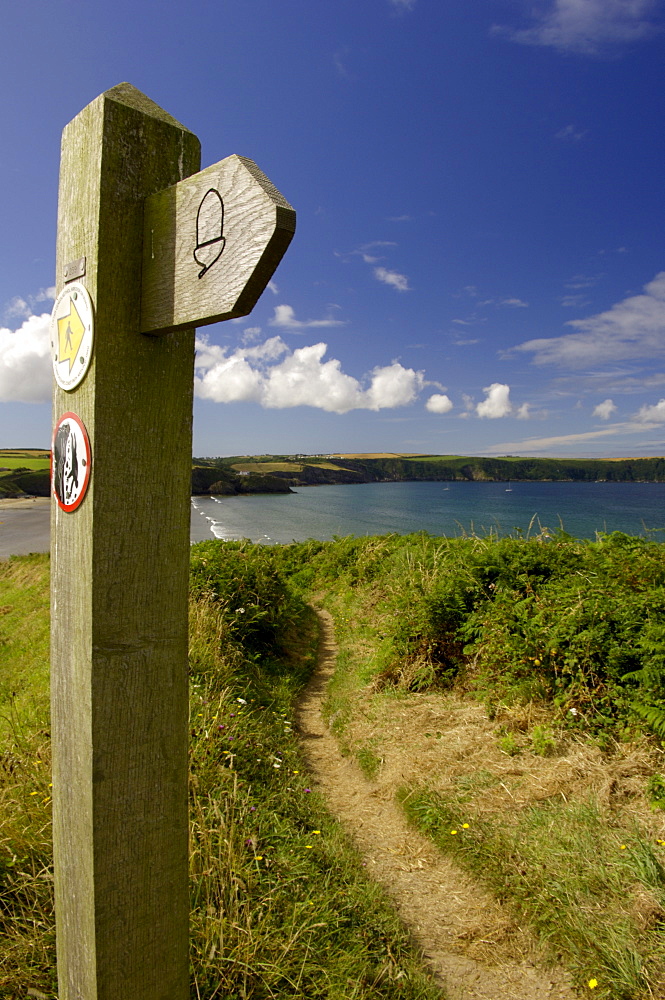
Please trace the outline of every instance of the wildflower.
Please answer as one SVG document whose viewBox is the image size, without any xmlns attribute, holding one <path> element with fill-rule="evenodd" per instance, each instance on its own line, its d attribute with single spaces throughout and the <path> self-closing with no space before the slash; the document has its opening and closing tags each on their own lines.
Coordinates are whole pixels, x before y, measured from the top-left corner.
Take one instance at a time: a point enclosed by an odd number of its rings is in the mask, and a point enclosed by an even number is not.
<svg viewBox="0 0 665 1000">
<path fill-rule="evenodd" d="M 236 698 L 237 702 L 243 705 L 246 705 L 247 703 L 248 702 L 244 699 L 240 697 Z"/>
<path fill-rule="evenodd" d="M 456 830 L 451 830 L 450 833 L 452 835 L 456 835 L 458 831 Z"/>
<path fill-rule="evenodd" d="M 320 835 L 321 831 L 319 830 L 315 830 L 311 832 L 315 835 Z"/>
<path fill-rule="evenodd" d="M 589 980 L 588 985 L 589 989 L 593 989 L 598 986 L 598 981 L 594 978 L 593 978 Z"/>
<path fill-rule="evenodd" d="M 621 850 L 625 850 L 626 849 L 626 845 L 625 844 L 621 844 L 620 847 Z"/>
<path fill-rule="evenodd" d="M 575 716 L 579 713 L 578 712 L 576 708 L 572 708 L 570 709 L 569 710 L 569 714 Z"/>
<path fill-rule="evenodd" d="M 245 612 L 245 608 L 239 608 L 238 610 L 237 608 L 237 613 L 242 614 L 246 613 Z"/>
<path fill-rule="evenodd" d="M 312 846 L 313 845 L 305 845 L 306 849 L 313 849 Z"/>
<path fill-rule="evenodd" d="M 263 860 L 263 856 L 256 856 L 256 860 L 258 861 Z"/>
<path fill-rule="evenodd" d="M 297 770 L 293 770 L 292 774 L 297 774 L 300 772 Z"/>
<path fill-rule="evenodd" d="M 304 790 L 305 793 L 310 793 L 311 791 L 311 789 L 307 788 L 305 789 Z"/>
<path fill-rule="evenodd" d="M 468 829 L 470 825 L 468 823 L 464 823 L 463 825 L 462 823 L 462 828 L 464 829 Z"/>
</svg>

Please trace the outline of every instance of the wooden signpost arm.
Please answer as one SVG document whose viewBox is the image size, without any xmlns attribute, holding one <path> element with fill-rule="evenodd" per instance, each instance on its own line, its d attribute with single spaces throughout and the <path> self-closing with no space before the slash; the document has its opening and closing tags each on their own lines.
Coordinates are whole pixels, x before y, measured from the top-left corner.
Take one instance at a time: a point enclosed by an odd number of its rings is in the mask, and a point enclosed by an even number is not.
<svg viewBox="0 0 665 1000">
<path fill-rule="evenodd" d="M 194 331 L 190 326 L 157 338 L 140 335 L 143 211 L 145 198 L 188 177 L 200 168 L 199 139 L 129 84 L 120 84 L 94 100 L 63 131 L 56 272 L 59 292 L 73 268 L 94 303 L 95 339 L 90 369 L 74 391 L 54 390 L 54 417 L 73 410 L 88 430 L 93 464 L 87 493 L 73 513 L 54 502 L 52 520 L 52 714 L 57 937 L 60 1000 L 184 1000 L 188 997 L 187 764 L 187 620 Z"/>
</svg>

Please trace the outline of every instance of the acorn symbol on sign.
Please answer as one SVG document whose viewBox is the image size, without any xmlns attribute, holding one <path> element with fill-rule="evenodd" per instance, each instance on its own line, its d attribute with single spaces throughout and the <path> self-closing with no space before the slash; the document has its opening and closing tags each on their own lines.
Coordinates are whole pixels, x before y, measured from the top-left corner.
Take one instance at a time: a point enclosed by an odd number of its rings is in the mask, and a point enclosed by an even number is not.
<svg viewBox="0 0 665 1000">
<path fill-rule="evenodd" d="M 201 278 L 220 258 L 224 248 L 226 240 L 223 235 L 224 213 L 223 201 L 218 191 L 210 188 L 203 198 L 198 208 L 197 217 L 196 247 L 193 253 L 194 259 L 202 268 L 197 277 Z"/>
</svg>

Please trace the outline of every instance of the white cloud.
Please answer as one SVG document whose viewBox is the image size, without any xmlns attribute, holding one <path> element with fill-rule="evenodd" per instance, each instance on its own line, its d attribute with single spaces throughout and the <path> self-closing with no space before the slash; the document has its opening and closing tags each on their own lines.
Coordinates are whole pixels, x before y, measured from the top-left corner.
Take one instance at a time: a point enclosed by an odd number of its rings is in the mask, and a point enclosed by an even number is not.
<svg viewBox="0 0 665 1000">
<path fill-rule="evenodd" d="M 417 0 L 389 0 L 392 7 L 399 11 L 410 11 L 414 9 Z"/>
<path fill-rule="evenodd" d="M 345 413 L 355 409 L 377 410 L 407 405 L 415 400 L 424 385 L 424 374 L 394 362 L 389 366 L 373 368 L 363 383 L 343 372 L 337 359 L 323 360 L 328 346 L 323 342 L 291 351 L 280 337 L 271 338 L 263 344 L 250 348 L 239 348 L 229 355 L 228 349 L 209 344 L 203 335 L 197 341 L 195 392 L 197 396 L 219 402 L 256 402 L 267 408 L 288 408 L 296 406 L 310 406 L 330 412 Z"/>
<path fill-rule="evenodd" d="M 617 436 L 620 430 L 624 432 L 630 432 L 626 426 L 613 425 L 612 427 L 599 430 L 567 435 L 537 438 L 528 438 L 521 441 L 503 442 L 486 448 L 486 453 L 499 455 L 512 454 L 557 454 L 561 452 L 552 449 L 564 450 L 570 447 L 575 447 L 579 444 L 609 436 Z"/>
<path fill-rule="evenodd" d="M 55 287 L 41 288 L 38 293 L 33 295 L 28 295 L 26 300 L 20 296 L 16 296 L 11 299 L 4 308 L 4 316 L 6 320 L 19 319 L 29 319 L 35 312 L 35 306 L 46 301 L 51 301 L 55 299 Z"/>
<path fill-rule="evenodd" d="M 516 417 L 519 419 L 531 419 L 531 404 L 525 402 L 519 406 L 516 412 Z"/>
<path fill-rule="evenodd" d="M 500 301 L 500 305 L 512 307 L 517 308 L 528 308 L 528 303 L 518 298 L 507 298 Z"/>
<path fill-rule="evenodd" d="M 613 413 L 618 409 L 612 400 L 608 398 L 596 406 L 591 414 L 607 421 Z"/>
<path fill-rule="evenodd" d="M 555 134 L 555 138 L 564 141 L 579 141 L 587 135 L 587 130 L 581 130 L 577 128 L 572 123 L 558 130 Z"/>
<path fill-rule="evenodd" d="M 275 281 L 271 279 L 268 283 L 267 288 L 275 295 L 279 294 L 279 289 Z"/>
<path fill-rule="evenodd" d="M 658 403 L 650 406 L 646 405 L 641 407 L 636 416 L 636 420 L 646 423 L 658 424 L 665 423 L 665 399 L 660 399 Z"/>
<path fill-rule="evenodd" d="M 596 55 L 610 49 L 648 37 L 658 30 L 658 26 L 651 16 L 657 12 L 658 0 L 554 0 L 543 10 L 533 9 L 536 24 L 524 29 L 514 29 L 503 26 L 494 26 L 493 31 L 506 35 L 512 40 L 522 44 L 551 47 L 561 52 L 570 52 L 587 55 Z"/>
<path fill-rule="evenodd" d="M 476 405 L 475 409 L 478 416 L 482 418 L 496 419 L 510 415 L 513 409 L 509 398 L 510 388 L 507 384 L 494 383 L 482 390 L 486 393 L 486 398 Z"/>
<path fill-rule="evenodd" d="M 644 294 L 631 296 L 613 306 L 608 310 L 585 319 L 569 321 L 565 324 L 578 332 L 554 338 L 533 339 L 516 346 L 516 350 L 534 353 L 533 362 L 539 365 L 556 364 L 574 368 L 617 360 L 665 357 L 665 270 L 644 286 Z"/>
<path fill-rule="evenodd" d="M 453 403 L 446 394 L 432 394 L 425 404 L 427 411 L 438 414 L 444 414 L 450 412 L 453 408 Z"/>
<path fill-rule="evenodd" d="M 16 296 L 10 300 L 5 312 L 7 319 L 18 318 L 28 319 L 32 314 L 32 310 L 27 301 L 20 297 Z"/>
<path fill-rule="evenodd" d="M 377 280 L 393 287 L 398 291 L 402 292 L 411 290 L 406 276 L 395 271 L 390 270 L 382 266 L 374 268 L 373 272 Z"/>
<path fill-rule="evenodd" d="M 33 315 L 26 319 L 17 330 L 0 327 L 0 401 L 39 403 L 50 401 L 52 373 L 50 358 L 50 342 L 49 337 L 50 315 L 46 313 L 41 315 Z"/>
<path fill-rule="evenodd" d="M 302 321 L 296 318 L 293 306 L 282 304 L 275 307 L 273 317 L 269 322 L 270 325 L 290 329 L 300 329 L 311 328 L 332 327 L 344 325 L 344 321 L 334 319 L 329 316 L 323 319 Z"/>
<path fill-rule="evenodd" d="M 254 327 L 248 327 L 243 330 L 242 335 L 242 343 L 250 343 L 258 339 L 262 332 L 262 329 L 259 325 Z"/>
</svg>

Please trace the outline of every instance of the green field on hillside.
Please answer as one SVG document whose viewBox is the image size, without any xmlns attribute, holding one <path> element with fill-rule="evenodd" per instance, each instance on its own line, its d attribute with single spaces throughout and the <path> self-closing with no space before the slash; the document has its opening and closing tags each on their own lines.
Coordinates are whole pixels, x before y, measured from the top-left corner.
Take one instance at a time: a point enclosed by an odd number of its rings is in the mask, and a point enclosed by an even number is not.
<svg viewBox="0 0 665 1000">
<path fill-rule="evenodd" d="M 35 471 L 49 469 L 50 463 L 50 452 L 46 450 L 32 449 L 21 450 L 9 449 L 0 449 L 0 472 L 4 469 L 12 471 L 18 468 L 30 469 Z"/>
</svg>

